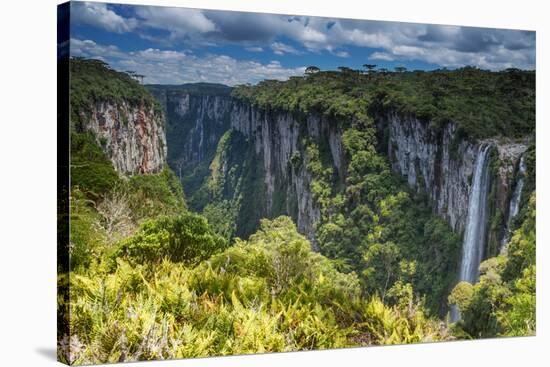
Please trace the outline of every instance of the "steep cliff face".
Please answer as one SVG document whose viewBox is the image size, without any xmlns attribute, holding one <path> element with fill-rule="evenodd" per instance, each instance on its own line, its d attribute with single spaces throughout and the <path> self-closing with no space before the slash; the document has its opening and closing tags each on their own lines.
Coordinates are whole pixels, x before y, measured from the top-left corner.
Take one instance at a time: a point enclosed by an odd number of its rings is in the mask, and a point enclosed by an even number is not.
<svg viewBox="0 0 550 367">
<path fill-rule="evenodd" d="M 183 181 L 190 196 L 197 192 L 197 210 L 202 210 L 209 200 L 202 190 L 211 171 L 210 165 L 222 136 L 228 129 L 242 135 L 245 139 L 231 139 L 243 146 L 249 146 L 253 155 L 247 165 L 256 167 L 256 176 L 263 186 L 253 197 L 247 197 L 245 190 L 239 200 L 241 207 L 248 200 L 257 202 L 253 221 L 283 214 L 291 215 L 296 222 L 299 230 L 314 241 L 315 225 L 321 217 L 320 209 L 311 191 L 312 174 L 307 170 L 308 156 L 305 142 L 312 141 L 326 150 L 327 160 L 343 183 L 346 176 L 346 157 L 343 151 L 341 125 L 326 117 L 315 114 L 300 116 L 284 111 L 266 111 L 224 94 L 154 93 L 164 106 L 169 118 L 168 134 L 169 162 Z M 490 209 L 491 225 L 488 243 L 496 243 L 503 238 L 511 196 L 518 170 L 518 163 L 527 146 L 524 142 L 504 142 L 495 140 L 473 141 L 463 137 L 455 124 L 449 124 L 442 129 L 434 129 L 427 123 L 410 116 L 388 113 L 376 119 L 378 128 L 385 140 L 384 146 L 393 171 L 405 177 L 409 185 L 418 192 L 426 195 L 435 213 L 447 221 L 456 233 L 463 234 L 466 222 L 474 167 L 480 144 L 492 145 Z M 231 162 L 221 162 L 222 172 L 230 172 L 235 160 L 234 154 Z"/>
<path fill-rule="evenodd" d="M 168 143 L 171 148 L 168 152 L 168 159 L 177 168 L 176 172 L 198 164 L 206 160 L 211 159 L 220 138 L 229 127 L 229 121 L 230 99 L 224 96 L 202 96 L 184 92 L 180 93 L 165 93 L 165 110 L 170 119 L 168 127 Z"/>
<path fill-rule="evenodd" d="M 151 105 L 140 104 L 136 105 L 125 102 L 116 103 L 104 101 L 96 103 L 91 107 L 91 113 L 82 117 L 84 130 L 92 132 L 97 142 L 112 162 L 116 170 L 123 174 L 145 174 L 159 172 L 166 163 L 167 148 L 164 116 Z"/>
<path fill-rule="evenodd" d="M 210 166 L 215 157 L 218 145 L 224 133 L 230 129 L 229 117 L 232 104 L 229 94 L 232 88 L 217 84 L 185 84 L 176 86 L 164 85 L 157 85 L 147 86 L 148 91 L 153 95 L 160 104 L 166 115 L 166 138 L 168 147 L 167 162 L 182 183 L 186 194 L 188 204 L 192 210 L 202 212 L 207 204 L 217 200 L 208 191 L 208 178 L 212 173 Z"/>
<path fill-rule="evenodd" d="M 223 132 L 227 130 L 228 126 L 228 111 L 230 103 L 229 99 L 219 96 L 194 96 L 189 94 L 185 94 L 180 96 L 170 96 L 167 101 L 168 111 L 189 124 L 181 126 L 189 131 L 184 134 L 183 141 L 174 142 L 174 145 L 181 145 L 182 149 L 178 158 L 190 163 L 195 164 L 203 161 L 216 146 Z"/>
<path fill-rule="evenodd" d="M 501 142 L 494 140 L 486 140 L 497 148 L 497 154 L 498 162 L 496 174 L 497 183 L 495 189 L 495 194 L 496 206 L 506 212 L 505 208 L 508 208 L 511 194 L 515 184 L 524 173 L 520 164 L 521 159 L 528 148 L 527 142 Z"/>
<path fill-rule="evenodd" d="M 455 142 L 454 137 L 457 128 L 451 124 L 447 125 L 442 133 L 437 133 L 426 124 L 412 117 L 402 118 L 394 113 L 385 117 L 379 124 L 388 128 L 388 157 L 394 171 L 406 177 L 408 184 L 421 192 L 426 193 L 436 213 L 447 220 L 453 230 L 461 232 L 464 228 L 467 212 L 470 182 L 477 151 L 476 145 L 466 141 Z"/>
<path fill-rule="evenodd" d="M 527 144 L 522 142 L 503 142 L 493 139 L 475 142 L 461 137 L 455 124 L 449 124 L 441 131 L 437 131 L 424 122 L 412 117 L 405 117 L 394 114 L 388 114 L 379 119 L 378 126 L 386 131 L 388 154 L 393 170 L 406 178 L 409 185 L 418 191 L 426 194 L 435 212 L 447 221 L 456 233 L 462 233 L 465 227 L 474 166 L 479 150 L 480 144 L 488 144 L 494 147 L 492 180 L 491 201 L 491 216 L 498 215 L 497 221 L 508 215 L 509 202 L 511 195 L 511 187 L 515 181 L 518 170 L 518 161 L 527 148 Z M 489 236 L 502 237 L 500 223 L 493 223 L 493 229 L 496 233 Z"/>
<path fill-rule="evenodd" d="M 324 117 L 313 114 L 300 119 L 288 112 L 267 112 L 245 104 L 238 102 L 233 105 L 231 112 L 231 128 L 245 135 L 253 143 L 256 155 L 262 160 L 266 190 L 266 197 L 256 199 L 265 200 L 268 217 L 288 212 L 295 219 L 299 231 L 306 234 L 310 239 L 314 239 L 315 224 L 320 218 L 320 210 L 313 197 L 310 187 L 312 177 L 307 168 L 309 158 L 305 148 L 305 140 L 310 140 L 320 145 L 329 147 L 331 161 L 337 173 L 343 174 L 344 157 L 341 140 L 341 133 L 334 123 Z"/>
</svg>

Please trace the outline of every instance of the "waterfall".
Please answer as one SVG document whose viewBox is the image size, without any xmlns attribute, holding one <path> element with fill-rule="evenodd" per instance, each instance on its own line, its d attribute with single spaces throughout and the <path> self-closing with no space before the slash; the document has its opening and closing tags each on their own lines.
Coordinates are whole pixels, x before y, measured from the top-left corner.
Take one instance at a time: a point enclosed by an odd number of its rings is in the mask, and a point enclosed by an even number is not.
<svg viewBox="0 0 550 367">
<path fill-rule="evenodd" d="M 511 229 L 512 221 L 517 215 L 519 211 L 519 205 L 521 201 L 521 197 L 524 184 L 524 179 L 526 168 L 523 155 L 520 160 L 518 173 L 518 177 L 516 185 L 511 197 L 509 206 L 508 215 L 507 219 L 506 224 L 505 232 L 501 242 L 501 250 L 502 250 L 511 237 Z"/>
<path fill-rule="evenodd" d="M 489 185 L 490 181 L 488 165 L 489 165 L 489 152 L 491 147 L 488 145 L 482 145 L 479 149 L 475 164 L 472 183 L 469 197 L 468 214 L 464 233 L 462 258 L 459 276 L 459 281 L 466 281 L 472 284 L 478 282 L 479 272 L 479 267 L 483 254 L 487 233 L 487 198 L 489 191 Z M 451 308 L 451 321 L 455 322 L 461 318 L 457 308 L 454 304 Z"/>
</svg>

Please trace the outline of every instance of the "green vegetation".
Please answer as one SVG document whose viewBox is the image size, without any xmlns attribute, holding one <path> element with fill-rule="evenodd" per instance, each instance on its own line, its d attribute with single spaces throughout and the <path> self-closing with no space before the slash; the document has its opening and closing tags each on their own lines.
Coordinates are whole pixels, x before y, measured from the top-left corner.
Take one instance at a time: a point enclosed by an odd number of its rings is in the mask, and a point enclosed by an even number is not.
<svg viewBox="0 0 550 367">
<path fill-rule="evenodd" d="M 85 116 L 89 116 L 93 104 L 100 102 L 109 102 L 120 103 L 124 102 L 134 106 L 142 105 L 153 106 L 159 115 L 162 113 L 160 106 L 149 92 L 137 81 L 129 74 L 124 72 L 120 72 L 110 68 L 108 64 L 100 60 L 93 59 L 73 58 L 70 61 L 70 91 L 71 113 L 71 127 L 81 131 L 84 123 L 81 119 Z"/>
<path fill-rule="evenodd" d="M 186 204 L 182 187 L 174 173 L 167 167 L 157 174 L 137 175 L 130 177 L 124 186 L 129 196 L 129 205 L 133 216 L 139 220 L 142 219 L 152 218 L 163 215 L 176 215 L 186 210 Z"/>
<path fill-rule="evenodd" d="M 500 72 L 491 72 L 469 67 L 453 70 L 422 71 L 375 72 L 375 65 L 366 65 L 368 74 L 343 67 L 337 72 L 313 70 L 302 77 L 293 77 L 285 82 L 266 80 L 255 86 L 243 85 L 234 89 L 233 96 L 267 111 L 288 111 L 294 113 L 298 120 L 311 113 L 329 116 L 343 132 L 342 140 L 347 159 L 346 176 L 342 185 L 325 153 L 323 142 L 303 141 L 306 157 L 300 157 L 314 177 L 311 190 L 321 209 L 321 219 L 316 228 L 317 238 L 322 253 L 338 262 L 340 271 L 355 271 L 359 273 L 365 292 L 378 294 L 384 299 L 394 284 L 411 283 L 418 297 L 424 297 L 429 311 L 443 316 L 447 309 L 446 297 L 454 282 L 460 254 L 461 239 L 451 232 L 445 223 L 432 215 L 423 198 L 411 193 L 408 188 L 393 175 L 386 158 L 378 153 L 381 147 L 375 120 L 391 112 L 413 116 L 430 123 L 437 131 L 451 121 L 458 125 L 457 137 L 478 139 L 490 137 L 524 137 L 533 133 L 535 112 L 535 73 L 511 69 Z M 293 157 L 297 165 L 299 158 Z"/>
<path fill-rule="evenodd" d="M 430 72 L 417 71 L 407 72 L 371 72 L 367 74 L 344 68 L 340 72 L 324 71 L 309 74 L 304 77 L 293 77 L 287 82 L 268 80 L 261 82 L 256 86 L 243 85 L 236 88 L 233 95 L 265 109 L 285 110 L 300 113 L 321 112 L 344 120 L 360 112 L 365 113 L 368 109 L 373 115 L 382 114 L 391 110 L 404 114 L 410 114 L 432 123 L 434 127 L 441 127 L 449 121 L 457 123 L 460 130 L 466 135 L 473 138 L 484 138 L 497 136 L 520 137 L 533 133 L 535 126 L 535 72 L 510 69 L 499 72 L 492 72 L 469 67 L 465 67 L 454 70 L 438 70 Z"/>
<path fill-rule="evenodd" d="M 430 313 L 443 315 L 446 311 L 446 296 L 455 279 L 460 249 L 460 238 L 454 234 L 442 220 L 434 216 L 421 198 L 412 196 L 405 184 L 392 174 L 387 160 L 376 152 L 374 131 L 364 122 L 357 120 L 343 133 L 343 142 L 349 161 L 345 186 L 339 190 L 332 180 L 333 176 L 332 168 L 322 164 L 317 146 L 311 142 L 307 147 L 308 167 L 315 177 L 310 187 L 321 208 L 321 220 L 317 225 L 318 240 L 322 253 L 338 261 L 341 271 L 354 270 L 360 274 L 365 291 L 371 294 L 379 294 L 384 301 L 390 288 L 405 283 L 412 283 L 416 297 L 425 297 L 426 305 Z"/>
<path fill-rule="evenodd" d="M 523 198 L 513 237 L 503 253 L 482 263 L 480 283 L 455 285 L 461 242 L 444 221 L 434 215 L 421 194 L 411 191 L 401 178 L 393 174 L 387 158 L 381 152 L 374 117 L 390 108 L 431 120 L 436 127 L 448 120 L 456 121 L 464 134 L 477 138 L 490 135 L 518 136 L 532 133 L 532 73 L 512 70 L 496 74 L 465 67 L 456 71 L 376 73 L 373 65 L 364 65 L 370 71 L 366 75 L 344 68 L 338 73 L 320 71 L 312 67 L 305 78 L 292 78 L 286 83 L 266 81 L 256 87 L 241 86 L 233 94 L 266 110 L 290 110 L 299 119 L 310 113 L 329 115 L 342 133 L 343 163 L 339 173 L 333 165 L 329 142 L 323 137 L 302 136 L 286 168 L 289 175 L 305 168 L 311 176 L 309 188 L 320 211 L 314 245 L 299 232 L 290 216 L 296 215 L 283 189 L 273 195 L 271 219 L 267 219 L 265 174 L 262 160 L 256 155 L 253 144 L 238 131 L 226 130 L 201 166 L 177 176 L 167 167 L 157 174 L 125 176 L 116 172 L 102 146 L 91 134 L 75 128 L 71 133 L 70 270 L 60 270 L 58 281 L 60 290 L 69 289 L 70 298 L 59 297 L 59 360 L 73 364 L 83 364 L 408 343 L 535 333 L 535 195 Z M 115 72 L 98 61 L 72 60 L 75 99 L 72 112 L 82 124 L 90 101 L 113 100 L 147 104 L 153 97 L 127 74 Z M 525 192 L 535 192 L 535 149 L 531 146 L 526 156 Z M 463 320 L 453 325 L 444 322 L 449 304 L 458 304 Z M 186 201 L 180 181 L 194 188 Z M 171 87 L 151 86 L 154 93 L 169 92 Z M 519 86 L 512 91 L 506 87 L 512 80 Z M 483 92 L 485 99 L 476 103 L 474 97 Z M 505 117 L 497 127 L 492 119 Z M 275 175 L 275 186 L 279 188 L 281 177 Z M 92 74 L 107 79 L 97 83 Z"/>
<path fill-rule="evenodd" d="M 104 194 L 112 187 L 118 183 L 119 178 L 111 162 L 100 147 L 97 144 L 94 137 L 88 133 L 73 133 L 71 135 L 71 183 L 72 187 L 78 187 L 87 192 L 94 197 Z"/>
<path fill-rule="evenodd" d="M 121 242 L 112 257 L 118 258 L 122 257 L 138 263 L 158 263 L 165 259 L 176 262 L 183 262 L 187 264 L 192 264 L 206 259 L 216 251 L 225 248 L 225 241 L 213 233 L 204 217 L 194 214 L 187 213 L 176 217 L 163 217 L 145 222 L 137 233 Z"/>
<path fill-rule="evenodd" d="M 115 176 L 116 180 L 112 180 L 110 188 L 99 192 L 90 189 L 86 185 L 92 178 L 100 182 L 105 182 L 106 178 L 101 176 L 104 170 L 87 170 L 83 176 L 84 181 L 80 181 L 80 176 L 75 174 L 73 168 L 70 200 L 71 220 L 70 232 L 71 238 L 71 245 L 69 249 L 72 269 L 90 265 L 91 261 L 117 241 L 133 233 L 143 221 L 169 215 L 177 215 L 186 211 L 186 207 L 181 186 L 170 170 L 166 168 L 157 174 L 119 178 Z M 110 166 L 109 174 L 107 178 L 111 178 L 110 173 L 115 170 Z"/>
<path fill-rule="evenodd" d="M 236 236 L 247 237 L 257 229 L 261 218 L 266 215 L 265 203 L 257 198 L 265 197 L 265 185 L 263 181 L 263 167 L 261 161 L 255 154 L 253 145 L 239 132 L 232 130 L 227 130 L 222 136 L 219 141 L 208 171 L 201 185 L 190 199 L 190 204 L 194 209 L 203 213 L 213 225 L 214 230 L 229 241 Z M 285 214 L 283 210 L 276 214 Z"/>
<path fill-rule="evenodd" d="M 481 276 L 479 282 L 474 285 L 464 282 L 456 286 L 449 298 L 449 302 L 458 305 L 463 318 L 456 327 L 472 337 L 518 336 L 523 335 L 534 335 L 536 328 L 536 273 L 535 194 L 529 199 L 528 212 L 522 225 L 514 234 L 503 253 L 482 263 L 480 267 Z"/>
<path fill-rule="evenodd" d="M 165 215 L 176 215 L 186 211 L 186 205 L 181 184 L 170 169 L 166 167 L 160 173 L 127 177 L 119 175 L 104 152 L 90 133 L 79 133 L 72 131 L 71 136 L 71 153 L 70 230 L 71 240 L 69 248 L 71 269 L 86 267 L 113 243 L 133 233 L 142 221 Z"/>
<path fill-rule="evenodd" d="M 309 242 L 297 232 L 290 218 L 282 217 L 272 221 L 263 221 L 260 230 L 247 241 L 239 241 L 230 248 L 192 266 L 171 257 L 173 253 L 167 247 L 166 258 L 144 258 L 138 263 L 129 263 L 127 257 L 115 257 L 116 264 L 113 268 L 109 259 L 101 257 L 92 266 L 59 281 L 70 282 L 71 301 L 69 314 L 72 338 L 64 342 L 73 346 L 73 352 L 61 355 L 62 360 L 77 363 L 99 363 L 251 353 L 321 349 L 362 345 L 389 344 L 444 340 L 450 337 L 437 321 L 424 317 L 421 304 L 412 301 L 410 292 L 404 291 L 395 296 L 400 300 L 396 306 L 388 307 L 377 297 L 363 298 L 356 275 L 339 273 L 330 260 L 312 251 Z M 161 224 L 146 224 L 139 234 L 128 241 L 137 244 L 157 225 L 163 228 L 153 236 L 180 236 L 181 230 L 173 222 L 163 219 Z M 119 248 L 127 248 L 129 242 L 124 240 Z"/>
</svg>

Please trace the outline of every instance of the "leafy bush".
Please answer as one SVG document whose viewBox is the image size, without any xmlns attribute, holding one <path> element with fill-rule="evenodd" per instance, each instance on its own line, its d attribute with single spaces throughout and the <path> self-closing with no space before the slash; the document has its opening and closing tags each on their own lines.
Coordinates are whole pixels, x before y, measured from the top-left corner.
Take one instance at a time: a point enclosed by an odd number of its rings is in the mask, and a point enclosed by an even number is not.
<svg viewBox="0 0 550 367">
<path fill-rule="evenodd" d="M 99 363 L 236 354 L 306 350 L 376 344 L 441 340 L 450 338 L 438 323 L 423 316 L 421 304 L 411 302 L 412 290 L 404 286 L 396 297 L 400 300 L 395 307 L 387 307 L 377 297 L 368 300 L 361 297 L 358 279 L 354 274 L 344 274 L 337 272 L 332 261 L 312 251 L 310 243 L 298 233 L 289 217 L 281 217 L 271 221 L 263 221 L 260 230 L 247 241 L 241 241 L 193 267 L 186 262 L 175 262 L 157 254 L 137 263 L 131 256 L 119 256 L 111 269 L 105 256 L 101 262 L 72 274 L 64 280 L 70 282 L 70 312 L 66 313 L 72 334 L 61 340 L 60 359 L 78 364 Z M 148 247 L 155 237 L 166 235 L 165 224 L 147 225 L 127 242 Z M 197 229 L 186 225 L 188 234 Z M 150 230 L 150 226 L 157 227 L 157 231 Z"/>
<path fill-rule="evenodd" d="M 70 243 L 69 248 L 70 268 L 74 270 L 83 267 L 88 267 L 92 261 L 98 257 L 102 252 L 106 238 L 106 234 L 100 226 L 100 217 L 94 207 L 94 203 L 90 200 L 78 189 L 74 189 L 71 193 L 70 200 Z"/>
<path fill-rule="evenodd" d="M 134 218 L 137 220 L 152 218 L 164 215 L 177 215 L 185 212 L 187 208 L 183 191 L 181 184 L 173 172 L 166 166 L 162 171 L 157 174 L 137 175 L 131 176 L 123 186 L 123 190 L 128 191 L 130 209 Z"/>
<path fill-rule="evenodd" d="M 196 214 L 187 213 L 174 217 L 162 217 L 144 222 L 137 233 L 121 242 L 113 256 L 126 258 L 139 263 L 149 262 L 158 263 L 166 258 L 172 261 L 190 264 L 206 259 L 214 253 L 223 249 L 226 245 L 225 240 L 213 233 L 205 218 Z"/>
<path fill-rule="evenodd" d="M 119 183 L 120 179 L 111 162 L 100 147 L 97 144 L 93 136 L 88 133 L 73 133 L 71 135 L 71 168 L 70 172 L 71 178 L 71 187 L 77 187 L 92 198 L 97 199 Z"/>
</svg>

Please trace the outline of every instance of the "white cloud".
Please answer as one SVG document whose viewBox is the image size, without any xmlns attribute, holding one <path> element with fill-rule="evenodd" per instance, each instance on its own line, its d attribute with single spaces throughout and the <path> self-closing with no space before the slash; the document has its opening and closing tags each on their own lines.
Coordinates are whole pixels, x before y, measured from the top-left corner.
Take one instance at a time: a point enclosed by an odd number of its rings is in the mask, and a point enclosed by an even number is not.
<svg viewBox="0 0 550 367">
<path fill-rule="evenodd" d="M 350 57 L 350 54 L 346 51 L 336 51 L 334 54 L 339 57 L 345 58 Z"/>
<path fill-rule="evenodd" d="M 248 47 L 244 48 L 248 51 L 253 52 L 262 52 L 264 51 L 262 47 L 254 46 L 252 47 Z"/>
<path fill-rule="evenodd" d="M 372 60 L 396 61 L 409 60 L 418 60 L 446 67 L 460 67 L 466 65 L 473 65 L 483 69 L 500 70 L 511 67 L 534 68 L 534 60 L 531 60 L 529 54 L 509 50 L 501 46 L 489 52 L 463 52 L 445 48 L 426 48 L 410 46 L 396 46 L 389 52 L 375 52 L 368 58 Z"/>
<path fill-rule="evenodd" d="M 196 82 L 212 82 L 233 85 L 248 83 L 256 83 L 265 79 L 285 80 L 294 75 L 303 75 L 305 67 L 286 68 L 278 61 L 271 61 L 266 63 L 244 60 L 238 60 L 229 56 L 213 54 L 199 57 L 189 52 L 165 50 L 153 48 L 130 52 L 122 52 L 115 46 L 100 45 L 92 41 L 71 39 L 71 55 L 105 59 L 114 69 L 123 70 L 133 70 L 145 76 L 145 83 L 178 84 Z"/>
<path fill-rule="evenodd" d="M 374 60 L 393 61 L 395 60 L 395 57 L 387 53 L 383 52 L 375 52 L 370 55 L 369 59 Z"/>
<path fill-rule="evenodd" d="M 285 44 L 281 42 L 275 42 L 271 44 L 271 48 L 275 54 L 280 55 L 289 54 L 293 54 L 297 55 L 301 53 L 301 52 L 297 50 L 297 49 L 290 45 Z"/>
<path fill-rule="evenodd" d="M 71 5 L 71 20 L 78 24 L 84 24 L 104 29 L 111 32 L 120 33 L 130 32 L 136 28 L 137 24 L 137 20 L 134 18 L 124 18 L 108 8 L 106 3 L 73 2 Z"/>
<path fill-rule="evenodd" d="M 126 54 L 120 51 L 118 47 L 112 45 L 108 46 L 99 45 L 95 42 L 91 40 L 82 40 L 71 38 L 70 41 L 70 52 L 71 56 L 77 56 L 91 58 L 110 58 L 108 59 L 116 58 L 123 58 Z"/>
<path fill-rule="evenodd" d="M 204 15 L 202 11 L 195 9 L 146 6 L 136 7 L 136 15 L 140 18 L 142 26 L 166 30 L 170 32 L 172 38 L 185 37 L 191 35 L 212 32 L 216 30 L 216 25 Z"/>
<path fill-rule="evenodd" d="M 133 15 L 125 17 L 115 12 L 113 7 L 100 3 L 74 3 L 73 18 L 76 22 L 103 28 L 118 33 L 134 31 L 142 37 L 153 42 L 156 46 L 173 47 L 175 42 L 196 45 L 217 45 L 231 43 L 249 46 L 246 50 L 254 52 L 269 48 L 277 55 L 327 51 L 335 55 L 343 56 L 345 51 L 337 51 L 349 46 L 373 48 L 375 52 L 370 56 L 374 60 L 397 61 L 402 62 L 416 60 L 446 66 L 460 66 L 469 65 L 493 69 L 500 69 L 509 65 L 522 68 L 535 68 L 535 33 L 525 31 L 377 21 L 369 21 L 315 17 L 233 12 L 149 6 L 133 6 Z M 151 29 L 166 31 L 170 36 L 163 37 L 151 32 Z M 291 46 L 279 40 L 290 39 L 303 47 Z"/>
</svg>

